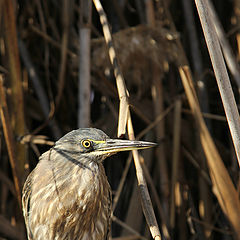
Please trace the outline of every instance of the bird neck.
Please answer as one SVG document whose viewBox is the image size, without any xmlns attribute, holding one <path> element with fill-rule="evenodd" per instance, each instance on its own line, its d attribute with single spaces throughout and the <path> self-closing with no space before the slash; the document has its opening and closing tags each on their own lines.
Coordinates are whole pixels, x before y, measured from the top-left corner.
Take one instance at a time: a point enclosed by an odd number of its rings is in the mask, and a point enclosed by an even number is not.
<svg viewBox="0 0 240 240">
<path fill-rule="evenodd" d="M 95 199 L 99 190 L 104 192 L 104 186 L 108 186 L 106 187 L 109 188 L 109 186 L 103 165 L 101 162 L 88 161 L 88 159 L 81 157 L 81 159 L 75 159 L 72 155 L 58 149 L 51 149 L 48 153 L 48 158 L 43 157 L 43 162 L 41 162 L 39 168 L 43 168 L 47 164 L 49 168 L 49 175 L 56 187 L 56 191 L 61 203 L 62 193 L 62 189 L 67 188 L 70 193 L 73 188 L 75 192 L 73 196 L 82 198 L 84 196 L 82 195 L 91 196 Z"/>
</svg>

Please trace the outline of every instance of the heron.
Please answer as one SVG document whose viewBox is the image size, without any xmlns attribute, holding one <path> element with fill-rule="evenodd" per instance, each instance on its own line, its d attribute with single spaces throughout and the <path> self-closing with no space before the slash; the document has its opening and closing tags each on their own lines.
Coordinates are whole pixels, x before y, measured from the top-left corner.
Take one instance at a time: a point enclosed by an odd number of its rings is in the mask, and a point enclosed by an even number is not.
<svg viewBox="0 0 240 240">
<path fill-rule="evenodd" d="M 39 161 L 34 170 L 30 173 L 25 182 L 22 193 L 22 204 L 28 240 L 107 240 L 109 237 L 111 221 L 112 203 L 111 189 L 106 176 L 103 164 L 104 159 L 118 152 L 139 149 L 143 149 L 155 146 L 157 144 L 149 142 L 114 139 L 109 138 L 103 131 L 95 128 L 81 128 L 68 133 L 58 140 L 53 147 L 39 157 Z"/>
</svg>

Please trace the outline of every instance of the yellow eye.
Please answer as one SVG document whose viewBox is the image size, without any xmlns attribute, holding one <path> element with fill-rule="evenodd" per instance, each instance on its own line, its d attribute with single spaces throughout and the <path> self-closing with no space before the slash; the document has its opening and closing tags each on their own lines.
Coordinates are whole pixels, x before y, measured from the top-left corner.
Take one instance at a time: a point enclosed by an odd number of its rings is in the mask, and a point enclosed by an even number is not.
<svg viewBox="0 0 240 240">
<path fill-rule="evenodd" d="M 89 140 L 82 140 L 82 142 L 81 143 L 84 148 L 89 149 L 92 145 L 91 141 Z"/>
</svg>

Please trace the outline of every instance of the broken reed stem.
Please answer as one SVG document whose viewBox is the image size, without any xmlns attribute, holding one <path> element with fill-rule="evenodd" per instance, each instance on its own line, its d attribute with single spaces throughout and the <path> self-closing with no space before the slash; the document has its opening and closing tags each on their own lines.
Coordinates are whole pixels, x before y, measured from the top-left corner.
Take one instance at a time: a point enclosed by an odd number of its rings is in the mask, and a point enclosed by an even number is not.
<svg viewBox="0 0 240 240">
<path fill-rule="evenodd" d="M 119 118 L 118 133 L 118 137 L 125 133 L 126 125 L 127 124 L 129 139 L 134 140 L 135 139 L 133 127 L 128 103 L 128 94 L 126 86 L 116 55 L 114 48 L 111 34 L 106 16 L 106 15 L 99 0 L 93 0 L 96 8 L 99 14 L 101 23 L 103 28 L 104 37 L 108 47 L 109 52 L 110 60 L 113 66 L 120 101 Z M 158 226 L 153 208 L 148 190 L 139 158 L 138 152 L 135 150 L 133 150 L 133 155 L 136 171 L 138 181 L 138 185 L 140 193 L 143 211 L 145 215 L 149 228 L 153 238 L 157 240 L 161 239 L 160 231 Z"/>
<path fill-rule="evenodd" d="M 32 24 L 29 25 L 30 30 L 36 34 L 40 37 L 43 38 L 44 42 L 45 41 L 52 45 L 51 46 L 61 50 L 61 47 L 62 45 L 51 37 L 44 32 L 42 31 Z M 74 59 L 75 58 L 77 58 L 77 54 L 69 49 L 67 49 L 67 53 L 69 56 L 70 57 Z"/>
<path fill-rule="evenodd" d="M 144 135 L 157 125 L 161 120 L 165 118 L 172 109 L 174 107 L 175 103 L 172 103 L 170 106 L 157 116 L 155 120 L 151 123 L 137 135 L 136 140 L 137 140 L 141 139 Z"/>
<path fill-rule="evenodd" d="M 210 178 L 207 172 L 203 169 L 201 167 L 198 162 L 198 160 L 196 160 L 192 154 L 193 153 L 190 153 L 183 145 L 182 148 L 181 148 L 183 152 L 183 153 L 188 161 L 197 169 L 201 176 L 206 182 L 209 186 L 212 186 L 212 183 Z"/>
<path fill-rule="evenodd" d="M 113 213 L 116 207 L 121 193 L 124 185 L 124 183 L 126 179 L 128 171 L 129 171 L 130 165 L 132 161 L 132 153 L 130 153 L 126 163 L 125 166 L 124 170 L 121 177 L 120 181 L 118 185 L 117 191 L 115 193 L 113 201 L 113 208 L 112 206 L 113 211 Z"/>
<path fill-rule="evenodd" d="M 142 235 L 135 230 L 125 223 L 123 222 L 115 216 L 113 214 L 112 219 L 112 221 L 116 222 L 118 224 L 129 231 L 129 232 L 137 235 L 138 237 L 138 239 L 147 240 L 145 237 L 141 236 Z"/>
<path fill-rule="evenodd" d="M 211 1 L 207 0 L 208 5 L 211 16 L 212 17 L 216 32 L 216 33 L 218 37 L 224 57 L 229 70 L 233 77 L 238 87 L 238 91 L 240 92 L 240 69 L 236 58 L 235 57 L 230 45 L 223 28 L 215 10 L 213 5 Z"/>
<path fill-rule="evenodd" d="M 173 125 L 174 123 L 173 129 L 174 127 L 173 135 L 174 133 L 173 140 L 173 150 L 172 163 L 173 161 L 172 168 L 171 188 L 171 196 L 170 215 L 170 223 L 171 229 L 175 229 L 175 194 L 176 184 L 178 180 L 178 175 L 179 159 L 180 153 L 179 155 L 180 150 L 181 130 L 181 101 L 182 100 L 178 99 L 175 104 L 174 115 L 174 120 Z"/>
<path fill-rule="evenodd" d="M 13 3 L 12 1 L 5 0 L 3 5 L 4 27 L 4 37 L 6 49 L 8 63 L 9 69 L 9 79 L 10 86 L 12 93 L 12 97 L 10 98 L 11 106 L 11 122 L 13 129 L 13 136 L 18 137 L 25 135 L 25 127 L 24 104 L 24 100 L 22 86 L 22 80 L 21 78 L 22 74 L 19 56 L 19 52 L 17 38 L 16 20 L 15 15 Z M 25 164 L 28 160 L 27 155 L 27 147 L 17 142 L 15 144 L 15 150 L 17 153 L 16 158 L 17 158 L 16 162 L 18 169 L 19 173 L 19 177 L 24 177 L 25 173 Z"/>
<path fill-rule="evenodd" d="M 91 66 L 90 68 L 91 62 L 91 30 L 90 25 L 91 27 L 92 9 L 92 2 L 87 0 L 80 0 L 81 6 L 80 16 L 79 31 L 79 47 L 80 45 L 79 54 L 79 77 L 78 82 L 79 80 L 78 99 L 78 127 L 88 127 L 90 124 L 90 118 L 91 112 L 90 108 L 91 82 Z"/>
<path fill-rule="evenodd" d="M 139 155 L 137 150 L 133 150 L 133 157 L 135 165 L 137 178 L 138 180 L 138 185 L 141 198 L 142 208 L 151 233 L 153 238 L 157 240 L 157 239 L 161 239 L 161 237 L 158 225 L 156 219 L 151 200 L 147 186 L 146 182 L 144 177 L 143 170 L 140 163 Z M 131 117 L 129 112 L 129 115 L 127 124 L 129 139 L 131 140 L 135 140 L 134 132 Z"/>
<path fill-rule="evenodd" d="M 106 15 L 99 0 L 93 0 L 94 3 L 97 11 L 98 11 L 100 17 L 100 21 L 102 25 L 105 40 L 108 48 L 110 60 L 114 70 L 114 75 L 115 75 L 118 92 L 120 102 L 119 109 L 118 133 L 118 137 L 119 137 L 125 134 L 127 121 L 129 107 L 128 102 L 128 94 L 124 79 L 120 67 L 113 44 L 113 42 L 111 34 Z"/>
<path fill-rule="evenodd" d="M 63 93 L 63 91 L 65 84 L 65 75 L 67 63 L 67 50 L 68 46 L 69 30 L 69 19 L 70 5 L 69 0 L 65 0 L 63 1 L 62 18 L 62 27 L 63 29 L 61 43 L 61 59 L 60 63 L 58 79 L 58 89 L 56 98 L 55 102 L 56 106 L 56 109 L 58 109 Z"/>
<path fill-rule="evenodd" d="M 192 110 L 194 118 L 195 118 L 200 137 L 201 144 L 204 151 L 206 157 L 213 186 L 212 188 L 224 213 L 231 223 L 235 231 L 237 236 L 240 236 L 240 228 L 239 224 L 240 210 L 240 205 L 238 195 L 236 190 L 225 166 L 209 132 L 202 116 L 200 108 L 198 101 L 189 67 L 187 66 L 179 67 L 179 71 L 189 104 Z"/>
<path fill-rule="evenodd" d="M 162 223 L 161 224 L 162 228 L 162 232 L 166 240 L 171 240 L 168 228 L 167 219 L 166 214 L 165 214 L 160 200 L 159 195 L 156 188 L 154 184 L 154 182 L 144 161 L 144 159 L 140 154 L 140 159 L 141 165 L 143 169 L 144 175 L 150 188 L 154 199 L 157 207 L 158 208 L 158 212 L 161 218 Z"/>
<path fill-rule="evenodd" d="M 59 139 L 62 135 L 61 131 L 54 118 L 54 111 L 55 113 L 54 106 L 55 105 L 50 102 L 50 106 L 49 108 L 49 103 L 47 95 L 43 87 L 39 77 L 32 62 L 29 52 L 25 45 L 23 41 L 19 39 L 18 43 L 21 56 L 24 64 L 28 72 L 30 79 L 31 80 L 37 96 L 39 100 L 42 111 L 46 119 L 45 123 L 34 131 L 35 133 L 45 126 L 47 124 L 49 125 L 52 131 L 53 135 L 55 139 Z"/>
<path fill-rule="evenodd" d="M 207 0 L 195 0 L 199 16 L 203 30 L 208 49 L 211 60 L 219 89 L 223 104 L 227 119 L 231 134 L 239 166 L 240 166 L 240 128 L 239 115 L 237 107 L 232 89 L 226 67 L 216 32 L 215 26 L 212 20 L 211 14 L 209 8 Z"/>
<path fill-rule="evenodd" d="M 12 170 L 17 199 L 19 206 L 20 210 L 21 208 L 21 190 L 20 184 L 19 177 L 17 173 L 17 167 L 16 165 L 17 161 L 15 149 L 15 144 L 13 135 L 13 131 L 10 124 L 10 120 L 5 95 L 3 84 L 3 79 L 1 74 L 0 76 L 0 112 L 3 129 L 5 139 L 7 147 L 10 163 Z"/>
</svg>

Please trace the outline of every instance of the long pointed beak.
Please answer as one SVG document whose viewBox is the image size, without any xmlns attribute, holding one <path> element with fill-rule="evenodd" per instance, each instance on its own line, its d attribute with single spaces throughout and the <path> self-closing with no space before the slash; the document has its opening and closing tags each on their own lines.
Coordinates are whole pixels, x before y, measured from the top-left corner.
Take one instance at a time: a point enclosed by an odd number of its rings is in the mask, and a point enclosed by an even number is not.
<svg viewBox="0 0 240 240">
<path fill-rule="evenodd" d="M 158 145 L 156 143 L 141 141 L 122 140 L 118 139 L 107 139 L 104 143 L 98 144 L 98 145 L 96 149 L 98 151 L 103 151 L 107 153 L 111 153 L 113 154 L 122 151 L 126 151 L 133 150 L 150 148 Z"/>
</svg>

